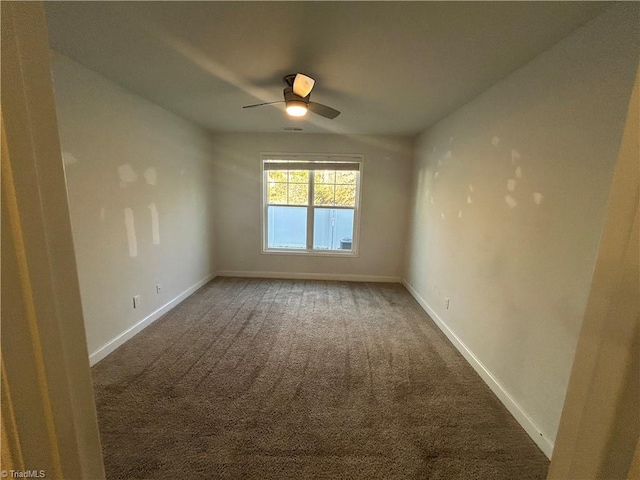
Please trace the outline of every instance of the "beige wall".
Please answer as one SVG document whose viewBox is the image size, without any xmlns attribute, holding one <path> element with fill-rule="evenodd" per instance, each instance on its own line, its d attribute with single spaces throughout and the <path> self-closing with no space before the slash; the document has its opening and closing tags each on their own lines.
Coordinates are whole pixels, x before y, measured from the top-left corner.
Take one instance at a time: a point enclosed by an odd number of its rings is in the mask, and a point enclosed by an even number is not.
<svg viewBox="0 0 640 480">
<path fill-rule="evenodd" d="M 369 280 L 399 280 L 406 227 L 407 194 L 411 160 L 412 140 L 408 137 L 324 135 L 284 133 L 280 134 L 215 134 L 216 162 L 216 186 L 219 210 L 217 218 L 218 270 L 220 274 L 242 274 L 277 275 L 281 273 L 316 277 L 339 276 L 343 278 Z M 261 254 L 262 231 L 261 218 L 261 152 L 320 153 L 339 153 L 364 154 L 361 190 L 361 208 L 359 256 L 346 258 L 292 255 Z"/>
<path fill-rule="evenodd" d="M 606 202 L 638 61 L 637 33 L 638 5 L 626 4 L 602 15 L 425 132 L 418 138 L 413 176 L 413 201 L 406 267 L 406 281 L 440 321 L 443 328 L 457 338 L 474 365 L 549 455 L 556 433 L 603 226 Z M 445 309 L 445 297 L 450 298 L 450 308 Z"/>
<path fill-rule="evenodd" d="M 62 151 L 68 187 L 70 209 L 89 351 L 93 355 L 111 341 L 214 272 L 214 200 L 211 140 L 208 134 L 161 108 L 133 94 L 64 56 L 53 51 L 52 58 L 54 83 Z M 140 307 L 133 309 L 133 295 L 140 295 Z M 161 284 L 161 294 L 156 293 L 155 284 Z"/>
</svg>

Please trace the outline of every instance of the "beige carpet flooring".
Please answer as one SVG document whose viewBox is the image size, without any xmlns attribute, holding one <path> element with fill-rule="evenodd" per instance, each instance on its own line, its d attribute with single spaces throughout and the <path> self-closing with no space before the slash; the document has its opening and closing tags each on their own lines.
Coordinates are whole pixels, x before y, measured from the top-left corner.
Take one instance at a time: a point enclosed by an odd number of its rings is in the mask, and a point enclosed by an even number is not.
<svg viewBox="0 0 640 480">
<path fill-rule="evenodd" d="M 545 479 L 549 461 L 403 287 L 395 284 L 224 278 L 218 277 L 92 368 L 107 479 L 506 479 Z"/>
</svg>

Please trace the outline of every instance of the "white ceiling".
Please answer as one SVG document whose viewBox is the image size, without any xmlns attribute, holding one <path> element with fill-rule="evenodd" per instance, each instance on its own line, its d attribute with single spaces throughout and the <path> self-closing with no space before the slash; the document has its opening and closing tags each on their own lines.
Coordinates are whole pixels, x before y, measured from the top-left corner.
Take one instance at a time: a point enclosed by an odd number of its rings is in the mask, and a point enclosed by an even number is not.
<svg viewBox="0 0 640 480">
<path fill-rule="evenodd" d="M 298 127 L 307 132 L 386 134 L 415 134 L 467 102 L 613 4 L 595 2 L 181 2 L 46 2 L 51 47 L 174 113 L 214 131 L 256 132 L 280 132 L 287 127 Z M 343 113 L 333 121 L 311 114 L 300 120 L 287 117 L 281 105 L 242 110 L 244 104 L 282 100 L 283 74 L 303 72 L 317 79 L 311 100 L 334 107 Z"/>
</svg>

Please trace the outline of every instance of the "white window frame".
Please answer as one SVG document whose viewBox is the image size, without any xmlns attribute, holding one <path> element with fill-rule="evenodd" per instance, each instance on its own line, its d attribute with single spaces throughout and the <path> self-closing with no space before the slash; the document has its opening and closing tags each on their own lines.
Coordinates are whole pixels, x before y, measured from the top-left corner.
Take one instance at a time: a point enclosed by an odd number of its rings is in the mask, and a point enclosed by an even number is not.
<svg viewBox="0 0 640 480">
<path fill-rule="evenodd" d="M 353 257 L 359 257 L 360 221 L 361 189 L 363 172 L 364 154 L 317 154 L 273 153 L 261 153 L 260 168 L 262 173 L 261 190 L 261 204 L 262 241 L 261 254 L 316 256 Z M 314 194 L 313 190 L 314 182 L 310 179 L 308 202 L 306 206 L 307 210 L 307 249 L 268 248 L 268 202 L 266 185 L 268 180 L 268 170 L 264 168 L 266 162 L 301 163 L 326 163 L 329 171 L 334 164 L 354 163 L 358 164 L 358 177 L 356 182 L 353 232 L 352 239 L 352 249 L 349 251 L 313 249 L 313 238 L 314 208 L 338 209 L 342 208 L 351 209 L 351 207 L 329 206 L 317 206 L 313 205 Z"/>
</svg>

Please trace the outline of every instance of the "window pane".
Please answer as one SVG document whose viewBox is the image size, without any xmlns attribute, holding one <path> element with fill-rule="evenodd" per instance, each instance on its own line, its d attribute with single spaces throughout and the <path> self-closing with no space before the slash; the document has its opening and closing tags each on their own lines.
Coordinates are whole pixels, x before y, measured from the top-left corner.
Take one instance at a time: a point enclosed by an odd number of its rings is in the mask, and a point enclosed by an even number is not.
<svg viewBox="0 0 640 480">
<path fill-rule="evenodd" d="M 287 204 L 287 183 L 280 183 L 268 182 L 268 204 Z"/>
<path fill-rule="evenodd" d="M 314 179 L 316 184 L 321 183 L 327 184 L 331 184 L 335 183 L 335 171 L 331 170 L 316 170 L 314 175 Z"/>
<path fill-rule="evenodd" d="M 292 207 L 268 206 L 268 217 L 267 248 L 274 248 L 306 249 L 306 237 L 307 209 L 304 207 Z"/>
<path fill-rule="evenodd" d="M 287 171 L 285 170 L 272 170 L 268 171 L 268 180 L 271 182 L 286 182 L 287 180 Z"/>
<path fill-rule="evenodd" d="M 315 184 L 314 189 L 314 205 L 325 205 L 330 206 L 334 205 L 334 185 Z"/>
<path fill-rule="evenodd" d="M 308 191 L 309 187 L 308 184 L 289 184 L 289 188 L 288 205 L 308 205 Z"/>
<path fill-rule="evenodd" d="M 308 184 L 309 178 L 309 171 L 305 170 L 290 170 L 289 173 L 289 180 L 287 181 L 294 183 L 303 183 Z"/>
<path fill-rule="evenodd" d="M 314 229 L 313 248 L 321 250 L 352 250 L 354 210 L 350 209 L 341 209 L 315 208 L 314 213 Z"/>
<path fill-rule="evenodd" d="M 343 185 L 336 185 L 335 190 L 335 205 L 346 206 L 355 206 L 355 186 Z"/>
<path fill-rule="evenodd" d="M 336 171 L 336 184 L 343 184 L 356 185 L 356 172 L 352 171 Z"/>
</svg>

